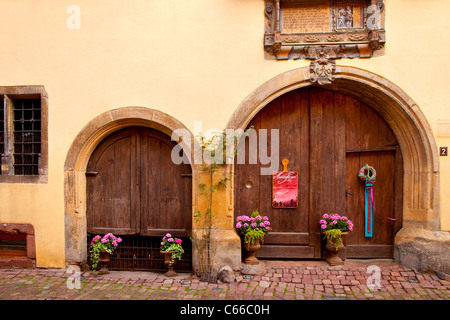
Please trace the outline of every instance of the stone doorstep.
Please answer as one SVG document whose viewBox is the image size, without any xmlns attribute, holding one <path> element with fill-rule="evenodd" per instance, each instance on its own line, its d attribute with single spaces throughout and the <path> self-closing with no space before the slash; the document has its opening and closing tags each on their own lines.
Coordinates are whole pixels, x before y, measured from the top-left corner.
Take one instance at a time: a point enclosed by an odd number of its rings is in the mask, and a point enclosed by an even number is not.
<svg viewBox="0 0 450 320">
<path fill-rule="evenodd" d="M 32 268 L 34 267 L 34 263 L 32 259 L 25 257 L 12 257 L 10 258 L 6 257 L 2 257 L 4 258 L 0 258 L 0 268 L 7 267 L 28 268 Z"/>
</svg>

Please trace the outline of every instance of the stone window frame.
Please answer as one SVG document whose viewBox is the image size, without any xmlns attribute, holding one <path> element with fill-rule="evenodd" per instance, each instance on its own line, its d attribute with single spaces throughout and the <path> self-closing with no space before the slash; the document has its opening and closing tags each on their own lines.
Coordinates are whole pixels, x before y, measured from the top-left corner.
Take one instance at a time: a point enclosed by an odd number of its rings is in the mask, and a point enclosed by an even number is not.
<svg viewBox="0 0 450 320">
<path fill-rule="evenodd" d="M 5 100 L 16 99 L 40 99 L 41 105 L 41 150 L 37 175 L 15 175 L 12 169 L 10 170 L 12 160 L 7 160 L 12 158 L 13 152 L 11 149 L 11 140 L 5 141 L 5 151 L 0 160 L 1 166 L 0 183 L 48 183 L 48 96 L 43 85 L 31 85 L 29 86 L 0 86 L 0 97 Z M 6 115 L 11 113 L 11 111 L 6 103 L 4 105 L 5 115 L 4 119 L 5 131 L 7 126 L 12 126 L 13 121 L 12 117 Z"/>
</svg>

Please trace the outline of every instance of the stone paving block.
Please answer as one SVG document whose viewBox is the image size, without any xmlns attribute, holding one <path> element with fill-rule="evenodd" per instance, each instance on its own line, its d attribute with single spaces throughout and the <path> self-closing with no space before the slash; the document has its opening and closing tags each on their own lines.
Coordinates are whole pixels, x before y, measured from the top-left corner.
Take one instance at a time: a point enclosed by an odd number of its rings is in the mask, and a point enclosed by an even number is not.
<svg viewBox="0 0 450 320">
<path fill-rule="evenodd" d="M 450 283 L 434 275 L 420 273 L 416 271 L 399 268 L 382 268 L 381 290 L 369 290 L 366 285 L 369 274 L 365 274 L 365 268 L 337 267 L 286 266 L 277 268 L 267 268 L 266 274 L 248 279 L 237 276 L 237 281 L 229 284 L 224 283 L 210 284 L 191 277 L 189 285 L 181 284 L 180 280 L 168 278 L 158 274 L 145 279 L 128 276 L 120 276 L 120 273 L 102 276 L 87 276 L 81 283 L 81 290 L 67 289 L 67 280 L 71 275 L 62 270 L 44 270 L 0 269 L 0 299 L 18 299 L 105 300 L 116 300 L 123 299 L 138 300 L 147 299 L 186 300 L 245 299 L 249 300 L 280 299 L 288 300 L 301 299 L 323 299 L 323 295 L 345 295 L 350 299 L 391 300 L 402 299 L 431 300 L 448 300 L 450 296 Z M 418 279 L 417 283 L 405 281 L 408 279 Z"/>
<path fill-rule="evenodd" d="M 323 283 L 323 280 L 317 279 L 313 279 L 312 282 L 314 285 L 319 285 Z"/>
<path fill-rule="evenodd" d="M 340 281 L 340 284 L 344 286 L 348 286 L 351 285 L 351 281 L 346 279 L 344 279 Z"/>
</svg>

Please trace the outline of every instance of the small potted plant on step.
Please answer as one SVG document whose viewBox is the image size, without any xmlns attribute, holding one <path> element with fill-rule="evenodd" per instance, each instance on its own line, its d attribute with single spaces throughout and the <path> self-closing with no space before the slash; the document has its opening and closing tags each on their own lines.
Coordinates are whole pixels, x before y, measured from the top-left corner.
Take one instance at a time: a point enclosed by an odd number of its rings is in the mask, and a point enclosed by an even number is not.
<svg viewBox="0 0 450 320">
<path fill-rule="evenodd" d="M 108 233 L 102 237 L 100 235 L 96 235 L 92 240 L 90 246 L 90 256 L 92 267 L 95 273 L 102 274 L 108 274 L 109 272 L 108 268 L 107 268 L 110 261 L 110 256 L 122 241 L 122 239 L 113 235 L 112 233 Z M 101 270 L 97 271 L 98 264 L 100 264 L 100 269 Z"/>
<path fill-rule="evenodd" d="M 244 236 L 244 248 L 247 252 L 247 256 L 245 259 L 245 264 L 254 265 L 259 264 L 259 262 L 255 255 L 258 249 L 259 250 L 264 241 L 264 238 L 269 231 L 271 230 L 269 218 L 267 216 L 261 217 L 258 211 L 254 211 L 250 217 L 245 215 L 236 217 L 236 230 Z"/>
<path fill-rule="evenodd" d="M 165 265 L 168 267 L 169 271 L 164 274 L 169 277 L 173 277 L 178 274 L 174 271 L 174 267 L 176 260 L 180 260 L 183 253 L 184 255 L 184 250 L 181 244 L 182 240 L 179 238 L 172 237 L 168 232 L 161 240 L 161 252 L 164 256 L 165 261 Z"/>
<path fill-rule="evenodd" d="M 327 241 L 326 247 L 330 255 L 325 260 L 331 265 L 343 265 L 344 263 L 342 259 L 338 257 L 338 252 L 344 248 L 343 241 L 343 236 L 347 235 L 349 231 L 353 231 L 353 225 L 352 221 L 345 216 L 341 216 L 336 213 L 332 214 L 332 215 L 325 213 L 320 221 L 321 229 L 322 234 L 324 234 Z"/>
</svg>

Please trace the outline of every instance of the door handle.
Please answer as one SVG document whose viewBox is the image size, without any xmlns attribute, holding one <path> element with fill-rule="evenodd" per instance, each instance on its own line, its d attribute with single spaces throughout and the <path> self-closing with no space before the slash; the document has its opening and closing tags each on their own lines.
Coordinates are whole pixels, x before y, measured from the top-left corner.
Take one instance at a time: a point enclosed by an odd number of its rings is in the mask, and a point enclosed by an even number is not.
<svg viewBox="0 0 450 320">
<path fill-rule="evenodd" d="M 350 195 L 350 196 L 353 195 L 351 190 L 346 190 L 345 197 L 346 195 L 346 197 Z"/>
</svg>

